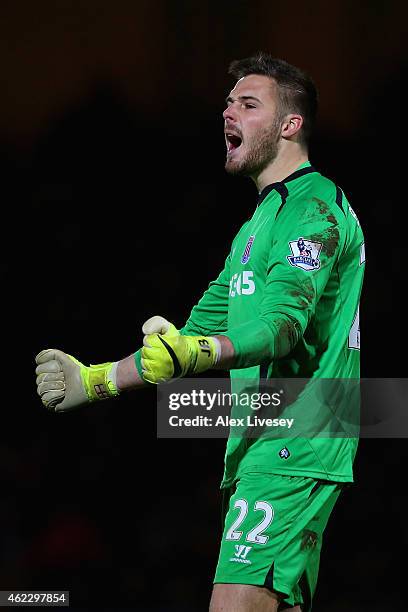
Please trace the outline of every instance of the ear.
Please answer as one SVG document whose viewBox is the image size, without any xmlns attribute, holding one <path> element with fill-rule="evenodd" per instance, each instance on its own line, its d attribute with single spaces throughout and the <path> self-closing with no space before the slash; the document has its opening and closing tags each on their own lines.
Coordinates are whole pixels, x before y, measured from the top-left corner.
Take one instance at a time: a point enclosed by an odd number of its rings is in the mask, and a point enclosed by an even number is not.
<svg viewBox="0 0 408 612">
<path fill-rule="evenodd" d="M 282 124 L 282 137 L 286 139 L 291 139 L 298 133 L 301 128 L 303 124 L 303 117 L 298 114 L 288 114 L 285 118 Z"/>
</svg>

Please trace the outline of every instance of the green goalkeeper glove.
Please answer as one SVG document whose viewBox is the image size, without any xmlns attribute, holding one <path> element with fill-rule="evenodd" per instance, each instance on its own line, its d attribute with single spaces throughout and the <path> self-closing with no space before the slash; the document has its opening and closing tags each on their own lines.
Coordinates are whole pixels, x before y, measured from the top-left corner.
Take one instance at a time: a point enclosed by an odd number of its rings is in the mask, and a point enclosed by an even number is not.
<svg viewBox="0 0 408 612">
<path fill-rule="evenodd" d="M 203 336 L 182 336 L 175 326 L 162 317 L 154 316 L 144 323 L 142 330 L 145 335 L 141 356 L 141 361 L 143 372 L 143 378 L 148 382 L 156 384 L 188 375 L 201 373 L 213 367 L 218 360 L 220 350 L 218 341 L 214 338 Z"/>
<path fill-rule="evenodd" d="M 85 366 L 73 357 L 59 350 L 53 349 L 47 349 L 42 351 L 36 356 L 37 392 L 40 396 L 43 404 L 52 412 L 63 412 L 71 410 L 87 403 L 112 397 L 119 394 L 116 384 L 116 364 L 112 362 L 97 365 Z"/>
</svg>

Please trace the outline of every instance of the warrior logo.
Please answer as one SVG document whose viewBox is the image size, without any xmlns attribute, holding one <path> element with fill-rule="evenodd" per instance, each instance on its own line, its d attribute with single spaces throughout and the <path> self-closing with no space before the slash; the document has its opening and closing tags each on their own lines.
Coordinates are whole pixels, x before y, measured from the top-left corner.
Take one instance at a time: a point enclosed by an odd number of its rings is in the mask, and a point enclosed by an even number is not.
<svg viewBox="0 0 408 612">
<path fill-rule="evenodd" d="M 229 561 L 233 562 L 237 562 L 245 564 L 251 564 L 250 560 L 246 558 L 248 554 L 252 549 L 253 548 L 245 545 L 235 545 L 235 550 L 234 557 L 229 558 Z"/>
<path fill-rule="evenodd" d="M 286 256 L 291 265 L 302 269 L 306 271 L 310 271 L 320 269 L 320 264 L 319 255 L 322 248 L 322 243 L 314 242 L 306 240 L 302 237 L 297 239 L 299 240 L 288 242 L 292 252 L 292 256 Z"/>
<path fill-rule="evenodd" d="M 241 264 L 245 264 L 249 261 L 251 249 L 255 238 L 255 235 L 251 235 L 248 240 L 242 256 L 241 259 Z"/>
</svg>

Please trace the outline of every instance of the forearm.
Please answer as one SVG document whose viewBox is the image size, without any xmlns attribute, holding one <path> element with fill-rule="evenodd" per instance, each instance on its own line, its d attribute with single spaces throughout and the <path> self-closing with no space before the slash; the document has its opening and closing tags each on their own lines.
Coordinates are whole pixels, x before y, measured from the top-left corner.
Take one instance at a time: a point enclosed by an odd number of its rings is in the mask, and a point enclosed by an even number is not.
<svg viewBox="0 0 408 612">
<path fill-rule="evenodd" d="M 298 334 L 295 322 L 280 314 L 275 317 L 260 317 L 218 335 L 183 335 L 163 317 L 155 316 L 148 320 L 143 327 L 144 336 L 143 348 L 134 355 L 134 363 L 126 362 L 120 366 L 123 373 L 120 384 L 129 389 L 141 387 L 141 378 L 156 385 L 173 379 L 202 373 L 209 369 L 224 370 L 238 369 L 254 366 L 287 354 L 297 341 Z"/>
<path fill-rule="evenodd" d="M 275 313 L 269 316 L 251 320 L 237 327 L 228 330 L 225 335 L 215 337 L 221 342 L 221 355 L 215 369 L 236 369 L 249 367 L 284 357 L 291 351 L 298 341 L 302 334 L 299 322 L 295 319 L 282 313 Z"/>
<path fill-rule="evenodd" d="M 142 379 L 137 369 L 135 362 L 135 355 L 133 354 L 117 362 L 116 381 L 119 392 L 126 391 L 131 391 L 146 386 L 147 383 Z"/>
</svg>

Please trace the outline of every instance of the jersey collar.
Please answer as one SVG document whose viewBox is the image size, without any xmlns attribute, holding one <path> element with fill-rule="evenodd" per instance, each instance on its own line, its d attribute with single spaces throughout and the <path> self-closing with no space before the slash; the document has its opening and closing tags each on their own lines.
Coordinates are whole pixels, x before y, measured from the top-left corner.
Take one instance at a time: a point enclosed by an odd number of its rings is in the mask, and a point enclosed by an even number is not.
<svg viewBox="0 0 408 612">
<path fill-rule="evenodd" d="M 258 207 L 272 190 L 276 190 L 281 196 L 283 203 L 286 199 L 288 194 L 288 190 L 285 183 L 289 182 L 309 173 L 318 172 L 308 161 L 295 171 L 287 177 L 281 181 L 275 182 L 269 185 L 265 186 L 263 190 L 259 193 L 257 205 Z"/>
</svg>

